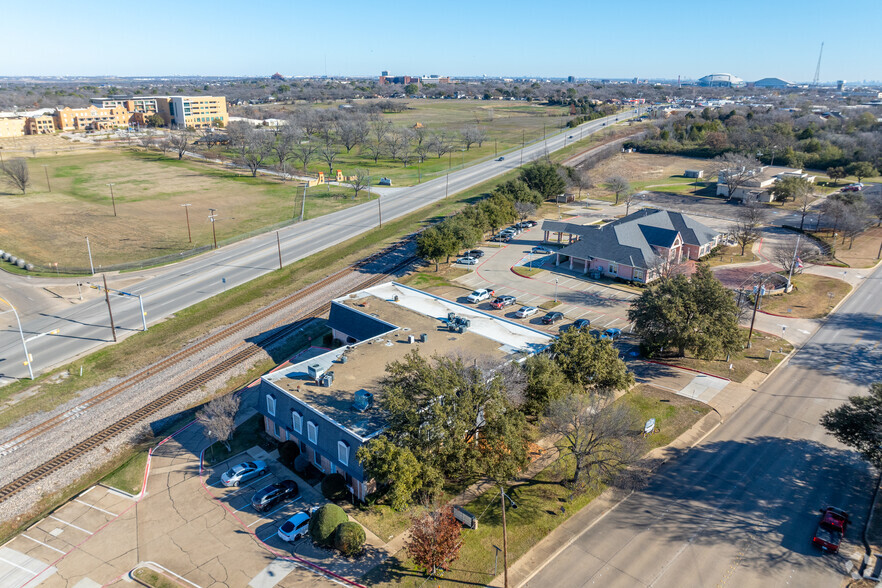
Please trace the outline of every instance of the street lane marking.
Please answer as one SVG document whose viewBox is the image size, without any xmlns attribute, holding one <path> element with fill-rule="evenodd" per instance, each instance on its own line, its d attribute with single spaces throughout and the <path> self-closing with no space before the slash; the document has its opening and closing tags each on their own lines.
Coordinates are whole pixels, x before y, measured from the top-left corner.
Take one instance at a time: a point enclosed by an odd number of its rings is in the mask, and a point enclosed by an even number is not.
<svg viewBox="0 0 882 588">
<path fill-rule="evenodd" d="M 50 518 L 70 527 L 74 528 L 88 534 L 89 535 L 93 535 L 94 533 L 77 526 L 71 523 L 58 518 L 52 515 L 49 515 L 49 519 Z"/>
<path fill-rule="evenodd" d="M 65 552 L 36 539 L 25 534 L 21 534 L 21 536 L 37 543 L 55 551 L 59 553 L 64 554 Z"/>
<path fill-rule="evenodd" d="M 119 516 L 114 513 L 108 511 L 93 505 L 85 502 L 78 499 L 74 499 L 74 501 L 87 506 L 96 510 L 100 511 L 113 517 Z"/>
</svg>

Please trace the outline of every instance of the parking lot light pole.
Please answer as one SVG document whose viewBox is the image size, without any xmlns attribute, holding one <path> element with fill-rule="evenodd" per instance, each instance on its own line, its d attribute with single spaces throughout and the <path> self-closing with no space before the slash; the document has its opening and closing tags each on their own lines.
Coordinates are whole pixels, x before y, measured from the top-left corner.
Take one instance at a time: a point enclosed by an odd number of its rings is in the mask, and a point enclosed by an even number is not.
<svg viewBox="0 0 882 588">
<path fill-rule="evenodd" d="M 190 204 L 181 204 L 181 206 L 185 208 L 186 219 L 188 234 L 188 239 L 189 243 L 192 243 L 191 230 L 189 221 L 189 217 L 188 208 L 192 205 Z"/>
<path fill-rule="evenodd" d="M 14 306 L 8 301 L 3 298 L 0 298 L 1 301 L 7 304 L 10 308 L 10 310 L 0 312 L 0 314 L 4 314 L 10 312 L 14 314 L 17 322 L 21 340 L 25 357 L 25 365 L 27 366 L 30 379 L 34 381 L 34 375 L 32 370 L 30 356 L 28 352 L 19 316 Z"/>
<path fill-rule="evenodd" d="M 558 282 L 559 281 L 558 278 L 555 278 L 555 287 L 554 302 L 557 303 Z"/>
</svg>

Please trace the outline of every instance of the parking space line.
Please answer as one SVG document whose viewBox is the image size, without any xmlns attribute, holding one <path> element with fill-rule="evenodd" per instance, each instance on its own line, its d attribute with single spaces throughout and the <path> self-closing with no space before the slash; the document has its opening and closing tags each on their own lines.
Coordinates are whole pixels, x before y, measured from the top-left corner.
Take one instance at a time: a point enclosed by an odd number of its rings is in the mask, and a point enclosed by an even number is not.
<svg viewBox="0 0 882 588">
<path fill-rule="evenodd" d="M 82 501 L 78 499 L 74 499 L 74 501 L 87 506 L 96 510 L 98 510 L 111 516 L 115 517 L 117 516 L 116 514 L 103 509 L 88 503 Z"/>
<path fill-rule="evenodd" d="M 576 317 L 574 318 L 578 319 L 583 317 L 591 312 L 592 311 L 586 311 L 580 314 Z"/>
<path fill-rule="evenodd" d="M 33 571 L 29 569 L 19 565 L 2 557 L 0 557 L 0 561 L 1 561 L 22 570 L 27 572 L 34 576 L 38 574 L 38 572 Z"/>
<path fill-rule="evenodd" d="M 287 503 L 282 505 L 275 509 L 269 512 L 265 513 L 265 515 L 254 522 L 246 526 L 248 527 L 254 525 L 263 520 L 270 520 L 269 517 L 276 512 L 285 508 L 290 505 L 290 503 L 294 501 L 300 499 L 299 495 L 298 497 L 293 499 Z"/>
<path fill-rule="evenodd" d="M 59 553 L 64 554 L 65 552 L 36 539 L 25 534 L 21 534 L 21 536 L 37 543 L 55 551 Z"/>
<path fill-rule="evenodd" d="M 58 518 L 52 515 L 48 517 L 61 523 L 79 530 L 89 535 L 93 535 L 94 533 L 77 526 L 71 523 Z"/>
</svg>

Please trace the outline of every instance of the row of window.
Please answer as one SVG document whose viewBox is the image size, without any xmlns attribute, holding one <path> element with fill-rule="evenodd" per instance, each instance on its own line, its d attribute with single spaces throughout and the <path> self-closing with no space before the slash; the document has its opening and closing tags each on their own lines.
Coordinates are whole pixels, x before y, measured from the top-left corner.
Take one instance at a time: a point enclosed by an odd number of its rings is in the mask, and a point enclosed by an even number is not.
<svg viewBox="0 0 882 588">
<path fill-rule="evenodd" d="M 338 461 L 344 465 L 348 465 L 349 460 L 350 448 L 349 444 L 344 441 L 338 441 Z M 312 443 L 318 445 L 318 425 L 310 419 L 306 422 L 307 434 L 307 439 Z M 303 427 L 303 414 L 293 409 L 291 413 L 293 431 L 302 435 Z M 269 415 L 275 417 L 276 413 L 276 398 L 270 394 L 266 394 L 266 407 Z"/>
</svg>

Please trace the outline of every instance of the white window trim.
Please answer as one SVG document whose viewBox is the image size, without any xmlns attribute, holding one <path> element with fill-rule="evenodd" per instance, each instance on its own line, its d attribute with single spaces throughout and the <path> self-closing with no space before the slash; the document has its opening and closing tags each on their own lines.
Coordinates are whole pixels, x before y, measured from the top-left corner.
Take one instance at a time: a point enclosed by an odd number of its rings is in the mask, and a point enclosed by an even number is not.
<svg viewBox="0 0 882 588">
<path fill-rule="evenodd" d="M 276 401 L 272 394 L 266 394 L 266 403 L 267 411 L 270 416 L 276 416 Z"/>
<path fill-rule="evenodd" d="M 338 441 L 338 461 L 344 465 L 348 465 L 350 450 L 350 446 L 344 441 Z"/>
<path fill-rule="evenodd" d="M 297 433 L 302 434 L 303 422 L 303 418 L 302 414 L 295 410 L 292 410 L 292 429 Z"/>
<path fill-rule="evenodd" d="M 316 424 L 312 421 L 307 421 L 307 437 L 310 442 L 317 445 L 317 438 L 318 428 Z"/>
</svg>

